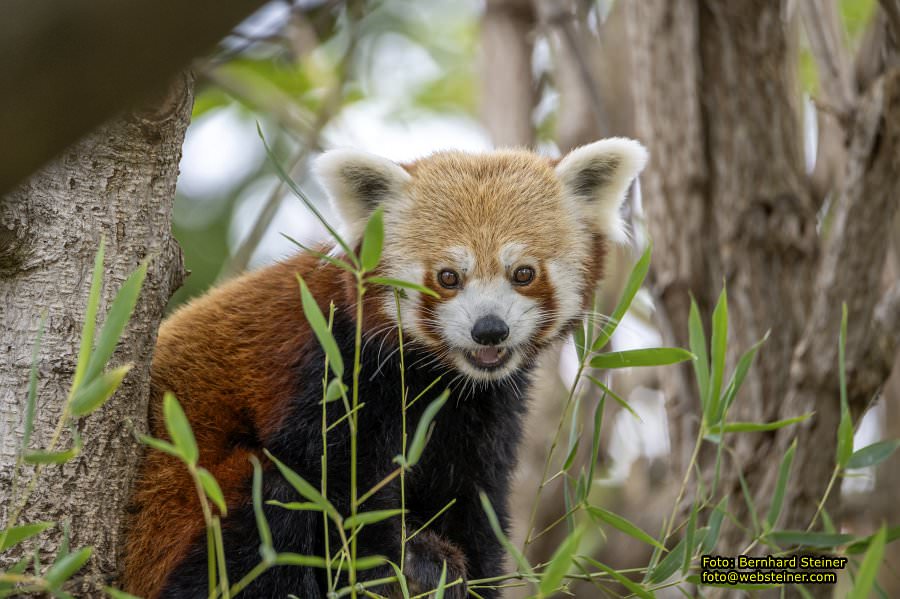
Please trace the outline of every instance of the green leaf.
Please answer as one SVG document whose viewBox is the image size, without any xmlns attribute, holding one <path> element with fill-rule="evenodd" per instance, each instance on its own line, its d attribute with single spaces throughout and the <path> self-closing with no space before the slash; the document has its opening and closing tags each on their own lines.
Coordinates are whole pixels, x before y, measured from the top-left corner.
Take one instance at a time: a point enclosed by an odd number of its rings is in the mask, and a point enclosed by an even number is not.
<svg viewBox="0 0 900 599">
<path fill-rule="evenodd" d="M 686 574 L 689 570 L 693 556 L 695 547 L 695 538 L 697 519 L 698 508 L 695 500 L 692 506 L 684 539 L 686 550 L 684 553 L 684 559 L 682 565 L 682 574 Z"/>
<path fill-rule="evenodd" d="M 689 316 L 689 343 L 690 351 L 698 357 L 693 364 L 696 378 L 701 397 L 701 407 L 705 410 L 708 402 L 709 392 L 709 360 L 706 336 L 696 301 L 691 296 L 691 304 Z"/>
<path fill-rule="evenodd" d="M 600 438 L 606 394 L 604 394 L 600 399 L 595 410 L 593 422 L 591 453 L 588 476 L 588 480 L 592 483 L 594 479 L 595 467 L 599 454 L 600 442 Z"/>
<path fill-rule="evenodd" d="M 841 413 L 839 425 L 836 452 L 836 460 L 839 467 L 845 468 L 848 463 L 853 452 L 853 424 L 848 405 L 847 395 L 845 349 L 847 329 L 847 307 L 845 302 L 842 306 L 842 316 L 839 340 L 839 373 Z"/>
<path fill-rule="evenodd" d="M 373 212 L 368 221 L 364 233 L 360 254 L 360 260 L 363 271 L 372 272 L 377 266 L 381 258 L 383 246 L 384 233 L 383 220 L 383 208 L 378 208 Z"/>
<path fill-rule="evenodd" d="M 743 497 L 752 521 L 753 530 L 755 534 L 761 530 L 757 509 L 748 485 L 742 471 L 738 465 L 737 472 Z"/>
<path fill-rule="evenodd" d="M 571 447 L 562 467 L 562 471 L 567 471 L 571 466 L 577 454 L 578 449 L 580 444 L 580 437 L 577 437 Z"/>
<path fill-rule="evenodd" d="M 85 565 L 92 555 L 92 547 L 86 547 L 69 554 L 50 567 L 44 576 L 45 580 L 51 588 L 55 589 L 60 586 Z"/>
<path fill-rule="evenodd" d="M 886 537 L 886 530 L 883 524 L 872 540 L 868 549 L 858 570 L 855 583 L 852 589 L 848 595 L 848 599 L 867 599 L 874 584 L 877 574 L 883 560 Z"/>
<path fill-rule="evenodd" d="M 107 365 L 132 314 L 138 299 L 149 264 L 145 260 L 126 280 L 117 293 L 107 314 L 85 373 L 84 383 L 89 383 L 94 380 Z"/>
<path fill-rule="evenodd" d="M 261 464 L 255 455 L 249 456 L 253 466 L 252 491 L 252 501 L 254 514 L 260 539 L 260 552 L 264 561 L 270 563 L 274 562 L 276 558 L 271 531 L 263 510 L 262 503 L 262 478 L 263 476 Z"/>
<path fill-rule="evenodd" d="M 79 455 L 80 450 L 80 446 L 77 445 L 67 450 L 56 452 L 50 452 L 39 450 L 27 453 L 23 457 L 25 462 L 31 464 L 63 464 L 73 459 Z"/>
<path fill-rule="evenodd" d="M 578 549 L 583 531 L 581 529 L 577 529 L 568 535 L 558 547 L 551 558 L 547 566 L 543 572 L 539 587 L 540 591 L 544 596 L 548 596 L 558 589 L 564 577 L 568 572 L 572 566 L 573 558 Z"/>
<path fill-rule="evenodd" d="M 796 448 L 797 443 L 797 439 L 795 438 L 783 458 L 780 465 L 776 486 L 766 519 L 767 526 L 770 530 L 774 526 L 781 512 L 785 493 Z"/>
<path fill-rule="evenodd" d="M 94 340 L 94 335 L 102 285 L 103 273 L 103 266 L 105 251 L 105 236 L 103 236 L 96 254 L 82 332 L 76 369 L 71 388 L 75 390 L 80 386 L 89 363 Z"/>
<path fill-rule="evenodd" d="M 139 597 L 135 596 L 123 591 L 108 586 L 104 588 L 104 592 L 108 595 L 113 599 L 140 599 Z"/>
<path fill-rule="evenodd" d="M 2 544 L 0 544 L 0 551 L 4 551 L 13 546 L 54 526 L 55 522 L 37 522 L 29 524 L 14 526 L 4 531 L 0 536 L 2 540 Z"/>
<path fill-rule="evenodd" d="M 640 422 L 644 422 L 637 413 L 628 403 L 628 402 L 599 380 L 589 375 L 584 375 L 584 376 L 607 395 L 613 398 L 613 400 Z"/>
<path fill-rule="evenodd" d="M 344 362 L 338 346 L 316 301 L 302 277 L 298 273 L 297 278 L 300 283 L 302 304 L 304 314 L 326 355 L 331 369 L 340 380 L 343 376 L 344 368 Z"/>
<path fill-rule="evenodd" d="M 587 351 L 586 342 L 585 323 L 581 322 L 576 326 L 572 333 L 573 337 L 573 341 L 578 359 L 579 364 L 583 362 Z"/>
<path fill-rule="evenodd" d="M 438 293 L 424 286 L 410 282 L 398 279 L 385 277 L 369 277 L 365 280 L 371 283 L 397 288 L 408 289 L 416 291 L 436 298 L 440 297 Z"/>
<path fill-rule="evenodd" d="M 479 492 L 481 504 L 490 525 L 497 539 L 514 559 L 518 567 L 518 572 L 529 580 L 533 581 L 537 580 L 533 570 L 524 555 L 508 538 L 503 531 L 498 518 L 487 495 L 483 491 Z"/>
<path fill-rule="evenodd" d="M 854 535 L 844 534 L 834 534 L 814 532 L 809 532 L 798 530 L 783 530 L 770 533 L 765 537 L 780 546 L 799 546 L 823 548 L 835 547 L 849 543 L 855 539 Z"/>
<path fill-rule="evenodd" d="M 388 563 L 394 571 L 396 577 L 398 581 L 403 599 L 410 599 L 410 594 L 406 577 L 401 568 L 396 564 L 394 562 L 388 561 Z"/>
<path fill-rule="evenodd" d="M 783 428 L 806 420 L 814 414 L 808 413 L 800 416 L 766 423 L 742 422 L 730 422 L 723 425 L 717 425 L 710 430 L 715 434 L 746 432 L 754 432 L 771 431 Z"/>
<path fill-rule="evenodd" d="M 654 568 L 649 571 L 645 580 L 654 584 L 659 584 L 671 577 L 679 568 L 682 564 L 685 558 L 686 548 L 686 540 L 683 538 Z"/>
<path fill-rule="evenodd" d="M 634 595 L 642 599 L 654 599 L 654 595 L 646 590 L 641 586 L 612 568 L 587 556 L 577 556 L 581 559 L 585 560 L 595 567 L 611 576 Z"/>
<path fill-rule="evenodd" d="M 165 425 L 174 445 L 178 448 L 179 456 L 187 463 L 194 466 L 197 462 L 199 453 L 196 441 L 186 416 L 175 396 L 170 392 L 165 392 L 163 406 Z"/>
<path fill-rule="evenodd" d="M 224 496 L 218 483 L 213 475 L 207 470 L 203 468 L 197 468 L 197 475 L 203 489 L 208 498 L 215 503 L 222 515 L 227 515 L 227 507 Z"/>
<path fill-rule="evenodd" d="M 154 438 L 143 434 L 140 438 L 141 442 L 150 447 L 181 459 L 182 456 L 177 447 L 163 440 Z"/>
<path fill-rule="evenodd" d="M 739 391 L 761 345 L 768 339 L 770 332 L 767 331 L 763 338 L 756 343 L 742 355 L 726 390 L 722 401 L 719 407 L 718 413 L 714 415 L 715 422 L 720 422 L 728 411 Z"/>
<path fill-rule="evenodd" d="M 597 338 L 592 345 L 591 351 L 596 352 L 603 348 L 607 343 L 629 308 L 641 286 L 648 272 L 652 251 L 652 241 L 646 247 L 641 257 L 632 269 L 621 296 L 609 320 L 602 328 Z"/>
<path fill-rule="evenodd" d="M 294 181 L 291 178 L 280 163 L 269 145 L 262 131 L 259 123 L 257 121 L 257 131 L 259 136 L 263 143 L 266 152 L 269 159 L 273 165 L 279 178 L 303 203 L 342 248 L 347 256 L 355 265 L 359 266 L 359 260 L 346 242 L 328 222 L 321 213 Z"/>
<path fill-rule="evenodd" d="M 294 488 L 299 494 L 309 501 L 317 505 L 333 519 L 336 523 L 341 524 L 343 519 L 334 506 L 315 488 L 298 474 L 273 456 L 268 450 L 263 450 L 267 457 L 275 463 L 282 475 Z"/>
<path fill-rule="evenodd" d="M 727 349 L 728 318 L 727 294 L 724 285 L 713 313 L 711 346 L 712 372 L 706 416 L 707 420 L 710 424 L 715 424 L 714 416 L 719 414 L 721 388 L 724 374 Z"/>
<path fill-rule="evenodd" d="M 304 251 L 311 254 L 321 260 L 329 263 L 341 269 L 354 274 L 355 276 L 356 270 L 352 265 L 344 261 L 308 247 L 290 236 L 283 233 L 281 233 L 282 237 L 283 237 Z"/>
<path fill-rule="evenodd" d="M 344 529 L 350 530 L 364 525 L 376 523 L 402 514 L 406 510 L 396 509 L 388 509 L 384 510 L 378 510 L 358 513 L 354 516 L 350 516 L 345 519 L 343 525 Z"/>
<path fill-rule="evenodd" d="M 857 541 L 847 546 L 844 553 L 851 554 L 856 554 L 861 553 L 867 550 L 874 539 L 875 535 L 874 534 Z M 889 543 L 900 538 L 900 526 L 897 526 L 886 529 L 885 543 Z"/>
<path fill-rule="evenodd" d="M 285 509 L 296 511 L 324 511 L 320 505 L 310 502 L 282 502 L 275 500 L 268 500 L 264 503 Z"/>
<path fill-rule="evenodd" d="M 332 378 L 326 389 L 324 400 L 325 403 L 329 403 L 340 399 L 348 389 L 339 378 Z"/>
<path fill-rule="evenodd" d="M 354 569 L 358 571 L 363 570 L 368 570 L 380 567 L 388 561 L 384 556 L 374 556 L 358 557 L 353 563 Z M 349 570 L 351 565 L 345 562 L 341 566 L 341 570 Z"/>
<path fill-rule="evenodd" d="M 587 510 L 590 515 L 611 525 L 631 537 L 658 548 L 663 551 L 667 550 L 661 543 L 625 518 L 602 508 L 594 506 L 587 506 Z"/>
<path fill-rule="evenodd" d="M 863 468 L 876 465 L 888 458 L 900 445 L 900 440 L 889 440 L 877 442 L 854 452 L 847 462 L 846 467 L 854 469 L 859 468 Z"/>
<path fill-rule="evenodd" d="M 446 560 L 444 560 L 442 565 L 442 569 L 441 574 L 439 578 L 438 584 L 435 590 L 434 599 L 444 599 L 445 592 L 446 588 L 447 566 Z"/>
<path fill-rule="evenodd" d="M 652 348 L 611 352 L 600 354 L 592 358 L 590 364 L 592 368 L 610 369 L 632 367 L 657 366 L 667 365 L 695 359 L 693 354 L 684 349 L 663 347 L 664 348 Z"/>
<path fill-rule="evenodd" d="M 92 379 L 87 379 L 88 382 L 80 387 L 73 397 L 69 406 L 71 414 L 75 417 L 80 417 L 88 415 L 103 405 L 115 392 L 121 384 L 123 379 L 132 368 L 132 364 L 126 364 Z"/>
<path fill-rule="evenodd" d="M 412 468 L 419 460 L 424 450 L 431 424 L 438 412 L 448 400 L 450 394 L 450 390 L 445 390 L 439 397 L 430 403 L 423 413 L 419 421 L 411 443 L 404 461 L 406 468 Z"/>
<path fill-rule="evenodd" d="M 38 365 L 39 353 L 46 322 L 47 315 L 45 311 L 41 317 L 35 342 L 32 351 L 32 358 L 29 376 L 29 382 L 25 415 L 24 424 L 24 432 L 22 442 L 22 453 L 26 452 L 28 448 L 33 430 L 34 417 L 36 408 L 36 397 L 38 373 Z"/>
<path fill-rule="evenodd" d="M 708 520 L 707 531 L 701 545 L 701 554 L 707 554 L 712 553 L 715 547 L 726 511 L 728 496 L 721 499 L 714 509 Z"/>
</svg>

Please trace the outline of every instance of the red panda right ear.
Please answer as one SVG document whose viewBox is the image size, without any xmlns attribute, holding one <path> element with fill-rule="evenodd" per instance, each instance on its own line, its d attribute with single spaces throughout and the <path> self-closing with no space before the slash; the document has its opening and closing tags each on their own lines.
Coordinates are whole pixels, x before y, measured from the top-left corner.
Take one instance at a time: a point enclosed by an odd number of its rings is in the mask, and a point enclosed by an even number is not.
<svg viewBox="0 0 900 599">
<path fill-rule="evenodd" d="M 327 192 L 333 209 L 343 221 L 342 235 L 349 244 L 354 245 L 361 237 L 366 222 L 371 214 L 378 206 L 391 199 L 403 195 L 411 176 L 403 167 L 385 158 L 362 151 L 346 149 L 339 149 L 325 152 L 315 160 L 314 169 L 317 177 Z"/>
</svg>

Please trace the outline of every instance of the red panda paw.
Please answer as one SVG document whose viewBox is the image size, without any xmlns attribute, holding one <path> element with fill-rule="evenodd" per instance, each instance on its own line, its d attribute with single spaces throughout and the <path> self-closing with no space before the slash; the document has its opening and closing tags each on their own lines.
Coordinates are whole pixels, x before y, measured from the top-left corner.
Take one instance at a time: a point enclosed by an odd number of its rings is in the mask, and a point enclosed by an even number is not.
<svg viewBox="0 0 900 599">
<path fill-rule="evenodd" d="M 444 563 L 447 569 L 446 584 L 462 579 L 446 589 L 444 595 L 445 599 L 464 599 L 467 595 L 467 572 L 465 556 L 459 547 L 440 535 L 431 531 L 423 531 L 416 535 L 408 545 L 404 570 L 411 596 L 434 590 L 438 586 Z"/>
</svg>

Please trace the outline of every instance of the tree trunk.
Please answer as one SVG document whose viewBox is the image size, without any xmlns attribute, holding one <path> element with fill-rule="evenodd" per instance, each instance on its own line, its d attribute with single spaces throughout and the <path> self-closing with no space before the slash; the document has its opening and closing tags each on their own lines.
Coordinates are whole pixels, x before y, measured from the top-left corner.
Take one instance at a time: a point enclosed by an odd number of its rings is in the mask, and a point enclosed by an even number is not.
<svg viewBox="0 0 900 599">
<path fill-rule="evenodd" d="M 159 324 L 169 297 L 184 278 L 180 251 L 171 233 L 171 213 L 184 133 L 189 122 L 193 100 L 193 75 L 184 73 L 154 105 L 123 115 L 81 140 L 7 196 L 0 205 L 0 329 L 0 521 L 5 523 L 20 498 L 14 497 L 10 484 L 23 433 L 23 418 L 33 346 L 42 312 L 48 315 L 38 361 L 37 410 L 31 448 L 45 447 L 60 415 L 74 371 L 94 257 L 103 236 L 107 239 L 100 315 L 104 315 L 123 280 L 146 258 L 150 259 L 148 272 L 137 307 L 111 362 L 135 364 L 121 388 L 103 408 L 78 423 L 84 443 L 81 455 L 63 466 L 46 466 L 19 523 L 47 520 L 71 522 L 72 547 L 94 546 L 94 555 L 78 596 L 98 594 L 97 585 L 111 582 L 117 575 L 126 504 L 141 448 L 135 435 L 146 432 L 149 366 Z M 61 537 L 59 528 L 48 531 L 39 539 L 42 552 L 55 552 Z M 67 447 L 71 440 L 64 434 L 60 447 Z"/>
</svg>

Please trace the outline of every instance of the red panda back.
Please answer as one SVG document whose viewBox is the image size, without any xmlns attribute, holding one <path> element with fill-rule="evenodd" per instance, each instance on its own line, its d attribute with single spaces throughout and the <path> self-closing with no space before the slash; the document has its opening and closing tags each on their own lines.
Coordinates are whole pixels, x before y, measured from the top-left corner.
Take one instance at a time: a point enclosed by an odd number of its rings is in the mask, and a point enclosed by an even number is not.
<svg viewBox="0 0 900 599">
<path fill-rule="evenodd" d="M 243 276 L 189 303 L 166 320 L 161 327 L 151 369 L 150 429 L 153 436 L 167 438 L 161 411 L 163 392 L 174 391 L 190 421 L 200 449 L 199 464 L 210 471 L 220 483 L 229 508 L 247 501 L 240 489 L 253 470 L 248 458 L 255 448 L 234 441 L 256 436 L 263 439 L 276 430 L 298 381 L 294 377 L 307 353 L 303 349 L 316 342 L 302 313 L 297 275 L 302 275 L 325 310 L 330 300 L 341 306 L 353 305 L 345 273 L 309 255 L 299 255 L 286 261 Z M 183 464 L 162 452 L 147 451 L 132 498 L 134 514 L 127 541 L 124 578 L 126 590 L 148 598 L 157 596 L 169 572 L 183 559 L 191 545 L 205 529 L 195 487 Z"/>
</svg>

